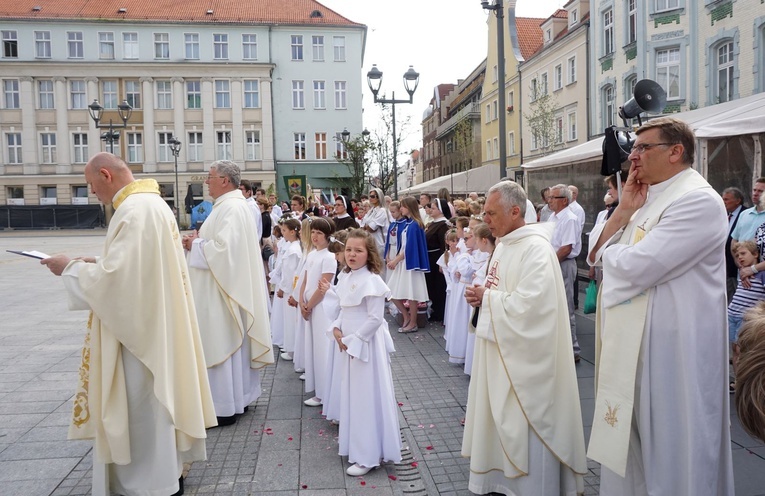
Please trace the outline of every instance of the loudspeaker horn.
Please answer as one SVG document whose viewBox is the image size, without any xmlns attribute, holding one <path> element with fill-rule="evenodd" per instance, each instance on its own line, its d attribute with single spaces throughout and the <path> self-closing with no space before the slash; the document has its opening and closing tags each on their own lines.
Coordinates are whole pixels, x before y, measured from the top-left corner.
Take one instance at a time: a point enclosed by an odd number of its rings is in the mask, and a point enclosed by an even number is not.
<svg viewBox="0 0 765 496">
<path fill-rule="evenodd" d="M 637 116 L 643 112 L 659 113 L 663 110 L 666 104 L 666 92 L 659 84 L 652 80 L 648 79 L 644 79 L 637 82 L 633 94 L 633 98 L 626 102 L 619 112 L 620 117 L 624 119 L 630 119 Z"/>
</svg>

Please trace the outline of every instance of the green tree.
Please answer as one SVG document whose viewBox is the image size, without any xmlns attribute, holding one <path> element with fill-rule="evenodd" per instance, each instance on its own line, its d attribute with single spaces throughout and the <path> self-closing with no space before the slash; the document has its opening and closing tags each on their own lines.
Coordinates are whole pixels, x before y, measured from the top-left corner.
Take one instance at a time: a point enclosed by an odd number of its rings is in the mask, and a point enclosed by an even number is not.
<svg viewBox="0 0 765 496">
<path fill-rule="evenodd" d="M 373 150 L 375 144 L 366 136 L 360 134 L 343 141 L 344 149 L 344 153 L 336 157 L 337 161 L 345 165 L 349 172 L 349 177 L 337 177 L 335 180 L 341 188 L 346 188 L 351 192 L 351 196 L 358 199 L 366 190 L 367 182 L 371 172 L 371 161 L 369 155 L 370 150 Z"/>
<path fill-rule="evenodd" d="M 399 162 L 398 174 L 395 174 L 393 166 L 393 122 L 392 109 L 390 105 L 380 103 L 382 114 L 377 129 L 372 132 L 371 162 L 374 166 L 370 175 L 372 182 L 378 185 L 385 195 L 389 194 L 393 189 L 393 185 L 398 176 L 405 172 Z M 398 119 L 396 123 L 396 147 L 399 158 L 405 150 L 401 147 L 409 134 L 410 119 L 408 115 L 404 120 Z"/>
<path fill-rule="evenodd" d="M 542 155 L 548 154 L 561 144 L 562 138 L 559 134 L 556 123 L 557 99 L 547 91 L 547 87 L 535 79 L 536 85 L 531 85 L 532 102 L 529 104 L 530 112 L 523 114 L 532 133 L 532 142 L 536 143 L 536 148 L 541 151 Z"/>
</svg>

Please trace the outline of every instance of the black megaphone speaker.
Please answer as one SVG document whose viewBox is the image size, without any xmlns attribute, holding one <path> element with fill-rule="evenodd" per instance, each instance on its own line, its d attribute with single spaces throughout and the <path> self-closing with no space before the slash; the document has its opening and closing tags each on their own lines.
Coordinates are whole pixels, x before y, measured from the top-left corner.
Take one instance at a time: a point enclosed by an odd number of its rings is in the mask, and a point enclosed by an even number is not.
<svg viewBox="0 0 765 496">
<path fill-rule="evenodd" d="M 648 79 L 644 79 L 637 82 L 634 89 L 633 96 L 619 111 L 619 116 L 623 119 L 630 119 L 637 116 L 643 112 L 659 113 L 665 108 L 667 99 L 665 90 L 655 81 Z"/>
</svg>

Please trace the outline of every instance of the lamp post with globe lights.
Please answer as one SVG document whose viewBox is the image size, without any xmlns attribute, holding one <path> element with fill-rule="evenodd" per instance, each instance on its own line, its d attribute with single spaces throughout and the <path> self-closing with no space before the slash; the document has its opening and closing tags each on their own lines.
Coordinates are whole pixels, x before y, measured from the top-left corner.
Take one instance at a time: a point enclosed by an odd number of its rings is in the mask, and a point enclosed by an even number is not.
<svg viewBox="0 0 765 496">
<path fill-rule="evenodd" d="M 101 139 L 110 144 L 110 153 L 114 154 L 114 143 L 118 141 L 120 136 L 119 131 L 115 131 L 113 121 L 110 117 L 108 126 L 99 124 L 103 116 L 104 107 L 100 105 L 96 98 L 88 107 L 89 113 L 94 122 L 97 129 L 109 129 L 101 135 Z M 123 124 L 118 127 L 126 128 L 128 121 L 132 114 L 132 106 L 125 100 L 117 106 L 118 114 Z"/>
</svg>

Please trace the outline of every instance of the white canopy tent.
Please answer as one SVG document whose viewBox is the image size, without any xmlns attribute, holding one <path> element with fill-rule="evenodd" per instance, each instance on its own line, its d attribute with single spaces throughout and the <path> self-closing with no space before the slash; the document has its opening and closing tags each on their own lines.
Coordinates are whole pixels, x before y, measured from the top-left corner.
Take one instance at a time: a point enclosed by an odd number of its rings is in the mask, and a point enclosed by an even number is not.
<svg viewBox="0 0 765 496">
<path fill-rule="evenodd" d="M 438 192 L 438 190 L 445 187 L 449 190 L 451 194 L 465 195 L 473 191 L 480 193 L 485 193 L 488 189 L 499 181 L 499 164 L 488 164 L 471 170 L 443 176 L 413 186 L 402 190 L 398 192 L 400 197 L 423 193 L 433 194 Z"/>
</svg>

